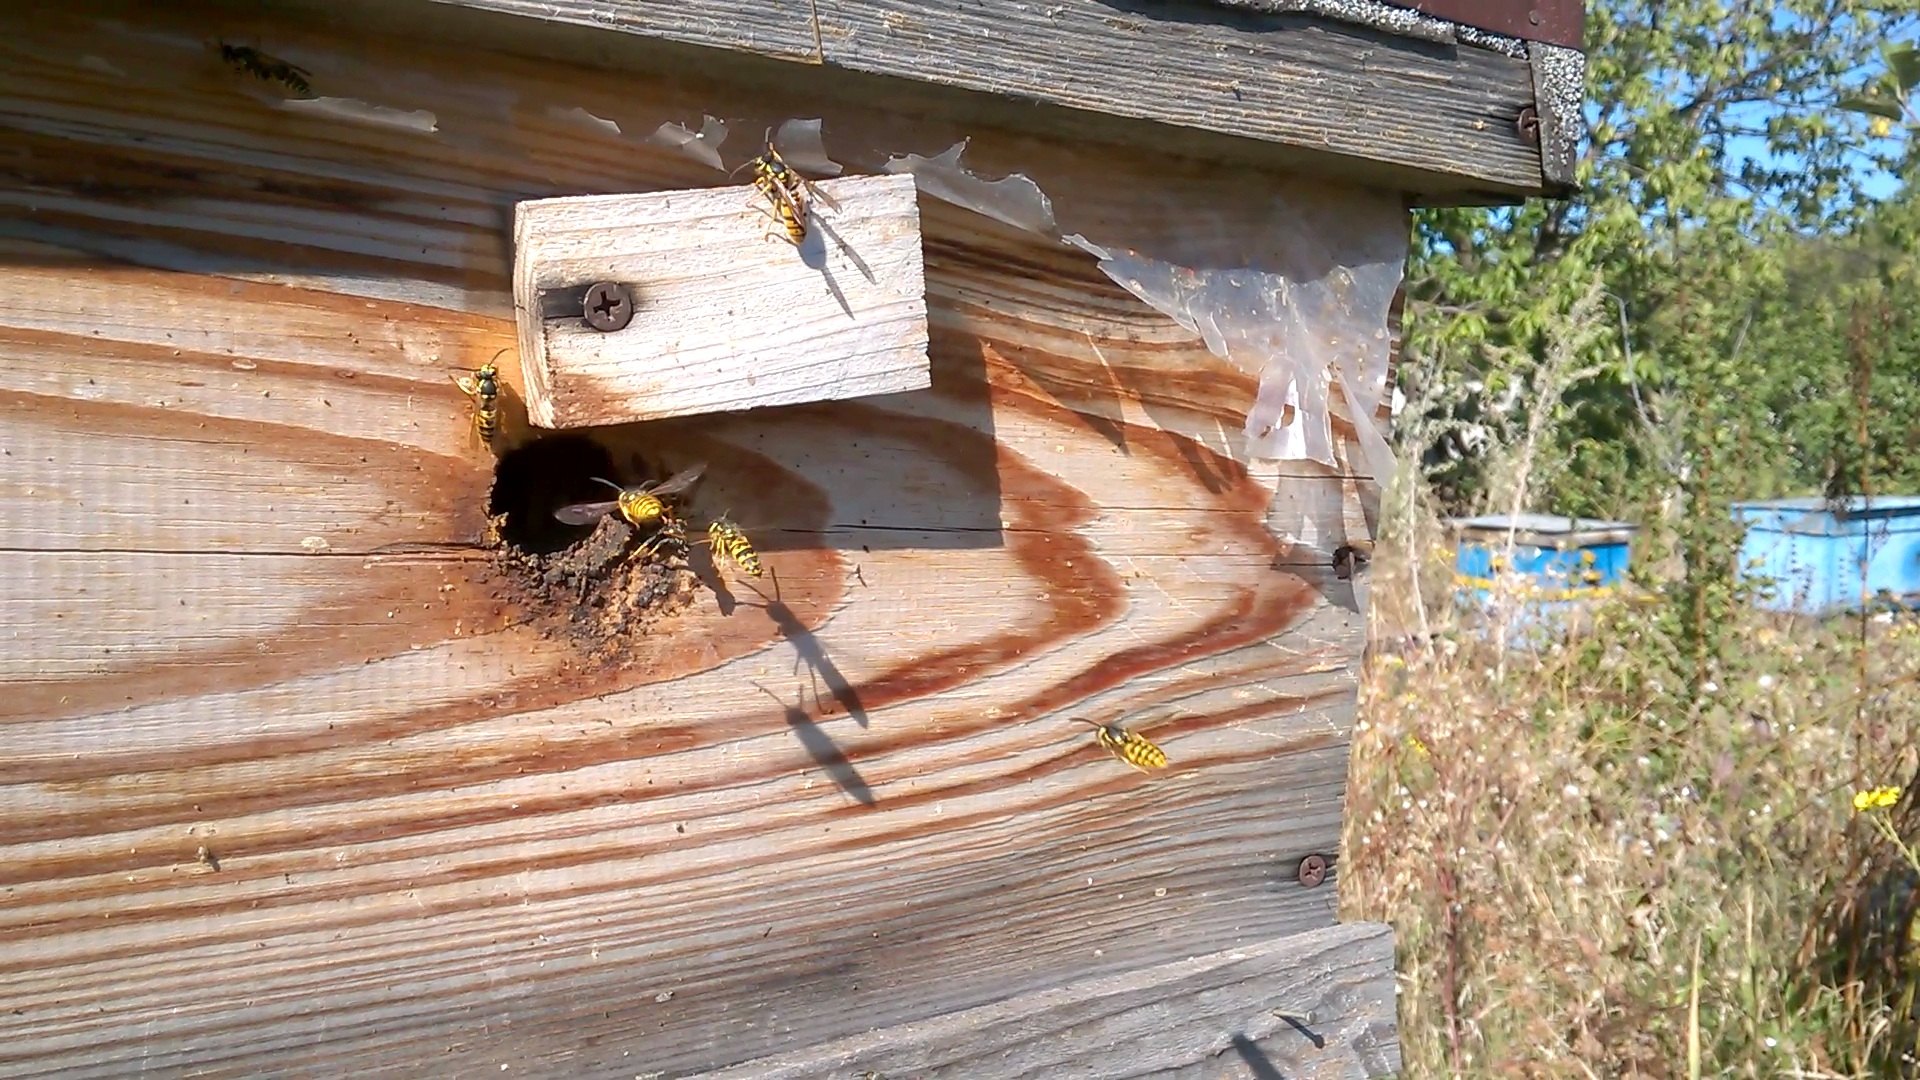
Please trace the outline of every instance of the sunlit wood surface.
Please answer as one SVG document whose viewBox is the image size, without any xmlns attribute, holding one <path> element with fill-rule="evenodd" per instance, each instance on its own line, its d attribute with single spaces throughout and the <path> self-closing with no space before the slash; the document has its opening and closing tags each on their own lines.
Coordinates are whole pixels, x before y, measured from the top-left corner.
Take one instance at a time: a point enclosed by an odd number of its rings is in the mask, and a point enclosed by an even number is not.
<svg viewBox="0 0 1920 1080">
<path fill-rule="evenodd" d="M 641 138 L 664 121 L 729 120 L 728 167 L 776 120 L 824 115 L 829 145 L 934 153 L 958 137 L 860 103 L 790 93 L 775 106 L 724 81 L 537 62 L 451 45 L 345 36 L 317 23 L 64 4 L 0 19 L 0 686 L 0 1072 L 223 1075 L 408 1070 L 680 1075 L 1333 925 L 1334 888 L 1294 880 L 1302 856 L 1336 853 L 1361 623 L 1350 583 L 1276 537 L 1275 514 L 1312 515 L 1324 534 L 1365 535 L 1356 479 L 1312 466 L 1249 473 L 1230 453 L 1255 385 L 1063 246 L 923 197 L 934 382 L 931 392 L 597 431 L 605 446 L 665 467 L 708 461 L 693 512 L 730 511 L 759 541 L 770 575 L 707 589 L 603 665 L 517 607 L 482 543 L 494 457 L 470 439 L 467 400 L 446 376 L 512 345 L 509 211 L 518 198 L 726 183 L 724 174 Z M 1020 168 L 1093 225 L 1197 191 L 1204 169 L 979 132 L 968 152 L 989 176 Z M 218 62 L 212 37 L 248 42 L 302 65 L 320 93 L 382 105 L 379 123 L 291 109 Z M 1163 746 L 1173 767 L 1150 777 L 1115 762 L 1071 716 L 1126 720 Z M 631 139 L 568 118 L 576 107 L 618 122 Z M 1386 969 L 1377 949 L 1354 954 L 1367 979 Z M 1191 1052 L 1236 1061 L 1222 1037 Z M 529 437 L 510 409 L 506 447 Z"/>
</svg>

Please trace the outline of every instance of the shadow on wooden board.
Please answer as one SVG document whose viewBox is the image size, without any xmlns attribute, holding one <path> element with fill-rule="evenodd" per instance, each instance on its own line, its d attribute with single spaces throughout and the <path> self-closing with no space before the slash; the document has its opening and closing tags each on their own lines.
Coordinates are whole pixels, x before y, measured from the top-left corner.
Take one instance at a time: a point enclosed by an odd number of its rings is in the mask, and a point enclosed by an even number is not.
<svg viewBox="0 0 1920 1080">
<path fill-rule="evenodd" d="M 1396 1010 L 1391 937 L 1381 924 L 1347 924 L 1281 941 L 1250 942 L 1229 952 L 1208 954 L 1118 976 L 1092 978 L 1037 993 L 1011 995 L 989 1005 L 864 1034 L 720 1071 L 716 1078 L 766 1078 L 893 1077 L 938 1080 L 985 1076 L 1169 1076 L 1279 1078 L 1386 1077 L 1402 1066 L 1393 1030 Z"/>
</svg>

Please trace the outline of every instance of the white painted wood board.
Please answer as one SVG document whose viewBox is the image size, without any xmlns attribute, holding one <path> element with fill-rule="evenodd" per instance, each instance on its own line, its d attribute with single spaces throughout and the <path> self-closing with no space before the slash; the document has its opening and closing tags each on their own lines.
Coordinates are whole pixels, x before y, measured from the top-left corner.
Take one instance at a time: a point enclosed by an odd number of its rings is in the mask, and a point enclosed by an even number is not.
<svg viewBox="0 0 1920 1080">
<path fill-rule="evenodd" d="M 796 248 L 766 211 L 770 202 L 750 186 L 529 200 L 517 204 L 515 218 L 515 303 L 529 420 L 542 428 L 575 428 L 922 390 L 931 386 L 923 259 L 915 184 L 909 175 L 839 177 L 818 183 L 838 209 L 814 202 L 804 240 Z M 636 310 L 625 328 L 594 330 L 565 298 L 600 280 L 627 286 Z"/>
</svg>

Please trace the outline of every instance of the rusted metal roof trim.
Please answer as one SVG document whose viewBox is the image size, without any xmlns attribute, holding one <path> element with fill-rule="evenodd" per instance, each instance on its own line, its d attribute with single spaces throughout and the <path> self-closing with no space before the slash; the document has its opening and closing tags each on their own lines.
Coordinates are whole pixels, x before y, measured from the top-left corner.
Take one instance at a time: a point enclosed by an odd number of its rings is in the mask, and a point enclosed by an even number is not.
<svg viewBox="0 0 1920 1080">
<path fill-rule="evenodd" d="M 1527 40 L 1578 50 L 1584 49 L 1585 0 L 1396 0 L 1406 6 L 1424 13 L 1463 25 Z"/>
</svg>

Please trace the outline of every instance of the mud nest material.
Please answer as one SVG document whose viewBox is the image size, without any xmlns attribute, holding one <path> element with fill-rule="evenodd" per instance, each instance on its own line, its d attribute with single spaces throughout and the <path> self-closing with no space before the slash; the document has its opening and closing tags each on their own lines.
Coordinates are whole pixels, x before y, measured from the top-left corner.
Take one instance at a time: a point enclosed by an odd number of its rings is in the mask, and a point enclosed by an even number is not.
<svg viewBox="0 0 1920 1080">
<path fill-rule="evenodd" d="M 525 550 L 499 539 L 503 518 L 493 519 L 497 563 L 517 602 L 536 615 L 536 620 L 548 634 L 573 640 L 597 660 L 611 661 L 623 654 L 628 643 L 662 617 L 684 607 L 693 597 L 699 579 L 687 564 L 685 547 L 669 542 L 647 551 L 640 550 L 645 537 L 618 515 L 605 516 L 585 539 L 550 553 Z"/>
</svg>

